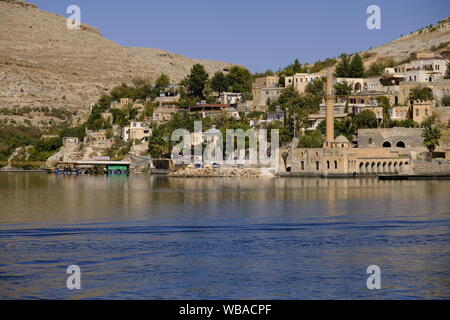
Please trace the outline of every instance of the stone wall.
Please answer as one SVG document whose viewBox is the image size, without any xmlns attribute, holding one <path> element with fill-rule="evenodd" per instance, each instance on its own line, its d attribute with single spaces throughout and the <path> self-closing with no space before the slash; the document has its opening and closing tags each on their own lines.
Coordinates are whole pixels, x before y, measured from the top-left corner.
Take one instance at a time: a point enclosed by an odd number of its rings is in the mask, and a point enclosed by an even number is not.
<svg viewBox="0 0 450 320">
<path fill-rule="evenodd" d="M 450 161 L 446 160 L 435 160 L 431 162 L 425 161 L 414 161 L 412 162 L 413 168 L 413 174 L 424 175 L 450 175 Z"/>
<path fill-rule="evenodd" d="M 422 129 L 418 128 L 388 128 L 384 129 L 362 129 L 358 130 L 358 148 L 383 148 L 384 143 L 388 142 L 394 148 L 400 143 L 404 142 L 404 148 L 410 149 L 419 148 L 423 148 Z"/>
</svg>

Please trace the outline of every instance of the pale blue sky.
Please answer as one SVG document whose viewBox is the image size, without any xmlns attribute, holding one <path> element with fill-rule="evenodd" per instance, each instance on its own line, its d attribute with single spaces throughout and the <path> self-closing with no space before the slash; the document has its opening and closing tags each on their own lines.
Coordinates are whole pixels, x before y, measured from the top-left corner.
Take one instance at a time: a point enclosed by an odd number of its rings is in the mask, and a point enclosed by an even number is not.
<svg viewBox="0 0 450 320">
<path fill-rule="evenodd" d="M 440 0 L 419 1 L 413 0 L 340 0 L 278 0 L 274 1 L 258 0 L 173 0 L 169 1 L 139 0 L 116 1 L 100 0 L 30 0 L 42 9 L 66 16 L 66 7 L 72 4 L 80 5 L 82 12 L 82 22 L 98 27 L 105 37 L 125 46 L 137 46 L 163 49 L 195 58 L 220 60 L 244 65 L 254 72 L 261 72 L 270 68 L 275 70 L 288 64 L 298 57 L 302 63 L 336 56 L 343 52 L 351 53 L 382 45 L 412 31 L 444 19 L 450 14 L 450 0 Z M 367 7 L 373 4 L 380 6 L 382 15 L 382 30 L 370 30 L 366 28 Z"/>
</svg>

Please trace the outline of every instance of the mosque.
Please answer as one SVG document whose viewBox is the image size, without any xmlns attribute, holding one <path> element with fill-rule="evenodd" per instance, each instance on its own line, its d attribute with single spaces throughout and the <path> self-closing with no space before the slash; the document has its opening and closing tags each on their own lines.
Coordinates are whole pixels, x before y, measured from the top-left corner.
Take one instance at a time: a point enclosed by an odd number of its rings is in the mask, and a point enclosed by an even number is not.
<svg viewBox="0 0 450 320">
<path fill-rule="evenodd" d="M 360 134 L 367 140 L 364 147 L 353 147 L 352 143 L 344 136 L 335 137 L 334 128 L 334 96 L 332 71 L 330 68 L 327 73 L 326 88 L 326 139 L 322 148 L 302 148 L 280 149 L 279 170 L 279 175 L 330 176 L 363 176 L 385 174 L 395 174 L 408 173 L 412 171 L 411 161 L 416 153 L 424 150 L 420 143 L 412 143 L 408 146 L 408 138 L 403 141 L 395 141 L 395 131 L 402 128 L 386 129 L 378 129 L 360 130 Z M 373 144 L 375 137 L 380 135 L 381 131 L 390 132 L 394 142 L 384 143 L 381 147 Z M 417 138 L 417 131 L 412 134 Z"/>
</svg>

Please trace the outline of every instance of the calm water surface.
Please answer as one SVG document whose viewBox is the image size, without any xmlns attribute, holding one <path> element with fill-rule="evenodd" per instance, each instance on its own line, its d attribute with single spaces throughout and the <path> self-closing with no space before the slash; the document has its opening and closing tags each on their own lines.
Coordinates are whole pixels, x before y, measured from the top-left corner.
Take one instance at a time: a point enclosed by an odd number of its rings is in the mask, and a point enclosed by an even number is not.
<svg viewBox="0 0 450 320">
<path fill-rule="evenodd" d="M 252 299 L 415 299 L 419 298 L 450 299 L 450 181 L 401 181 L 381 182 L 374 179 L 360 180 L 343 179 L 336 180 L 289 178 L 231 179 L 181 179 L 135 175 L 128 177 L 80 177 L 31 174 L 0 173 L 0 298 L 5 299 Z M 366 286 L 366 267 L 375 264 L 382 268 L 382 291 L 369 291 Z M 74 292 L 66 288 L 66 270 L 69 265 L 79 265 L 82 273 L 82 290 Z"/>
</svg>

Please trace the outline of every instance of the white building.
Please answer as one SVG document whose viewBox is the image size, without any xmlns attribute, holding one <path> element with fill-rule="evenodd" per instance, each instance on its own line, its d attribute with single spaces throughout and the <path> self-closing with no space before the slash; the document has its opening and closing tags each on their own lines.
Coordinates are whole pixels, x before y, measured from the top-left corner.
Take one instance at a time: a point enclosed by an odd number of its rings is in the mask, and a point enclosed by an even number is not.
<svg viewBox="0 0 450 320">
<path fill-rule="evenodd" d="M 151 136 L 152 132 L 151 130 L 146 123 L 142 122 L 132 121 L 128 127 L 124 127 L 123 129 L 123 133 L 122 137 L 125 142 L 137 140 L 139 140 L 143 142 L 147 142 Z"/>
<path fill-rule="evenodd" d="M 220 94 L 219 101 L 220 104 L 226 104 L 233 105 L 238 103 L 242 101 L 243 96 L 242 93 L 224 92 L 223 92 Z"/>
<path fill-rule="evenodd" d="M 444 78 L 447 68 L 447 62 L 444 58 L 437 56 L 428 56 L 430 57 L 418 58 L 411 61 L 411 69 L 407 70 L 405 74 L 406 81 L 423 82 L 431 82 L 442 79 Z"/>
</svg>

